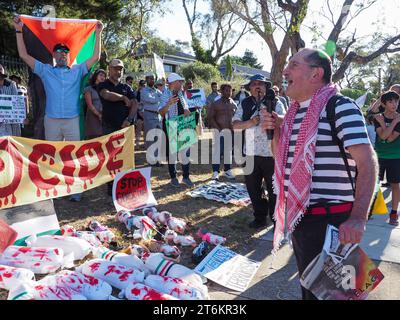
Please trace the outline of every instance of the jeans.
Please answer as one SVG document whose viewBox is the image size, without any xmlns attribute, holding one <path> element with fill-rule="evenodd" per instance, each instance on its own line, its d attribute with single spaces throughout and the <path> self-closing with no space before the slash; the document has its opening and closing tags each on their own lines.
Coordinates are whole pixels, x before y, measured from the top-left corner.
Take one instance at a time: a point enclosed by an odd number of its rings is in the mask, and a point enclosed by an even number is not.
<svg viewBox="0 0 400 320">
<path fill-rule="evenodd" d="M 220 155 L 219 160 L 221 160 L 217 163 L 213 163 L 215 162 L 213 160 L 212 167 L 212 171 L 215 172 L 220 172 L 220 163 L 222 159 L 223 157 L 224 159 L 224 170 L 226 172 L 230 170 L 231 168 L 231 164 L 229 163 L 225 163 L 226 162 L 231 162 L 231 155 L 229 154 L 225 155 L 224 150 L 224 145 L 225 147 L 224 140 L 224 136 L 220 135 L 219 137 L 220 145 Z M 230 152 L 232 152 L 231 148 L 230 147 Z"/>
</svg>

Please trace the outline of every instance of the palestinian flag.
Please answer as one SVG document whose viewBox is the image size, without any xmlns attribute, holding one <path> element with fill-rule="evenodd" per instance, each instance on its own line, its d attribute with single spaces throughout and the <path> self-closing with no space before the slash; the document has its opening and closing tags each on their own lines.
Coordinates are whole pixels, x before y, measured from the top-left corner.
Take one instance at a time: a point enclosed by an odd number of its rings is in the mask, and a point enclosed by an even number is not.
<svg viewBox="0 0 400 320">
<path fill-rule="evenodd" d="M 74 64 L 79 64 L 85 61 L 93 55 L 95 44 L 95 35 L 96 25 L 98 21 L 93 19 L 89 20 L 75 19 L 51 18 L 46 17 L 42 18 L 25 15 L 21 15 L 20 18 L 24 24 L 23 35 L 27 50 L 30 55 L 41 62 L 53 65 L 53 60 L 52 53 L 54 46 L 58 43 L 65 43 L 70 49 L 70 66 Z M 82 81 L 81 86 L 81 93 L 80 97 L 81 111 L 80 117 L 81 125 L 81 140 L 84 136 L 83 89 L 86 85 L 89 77 L 90 71 Z M 93 71 L 95 66 L 91 67 Z"/>
<path fill-rule="evenodd" d="M 61 235 L 60 227 L 52 200 L 44 200 L 36 203 L 0 210 L 0 218 L 16 231 L 18 235 L 14 244 L 17 245 L 26 246 L 25 239 L 32 235 L 40 236 L 48 234 L 54 234 Z"/>
</svg>

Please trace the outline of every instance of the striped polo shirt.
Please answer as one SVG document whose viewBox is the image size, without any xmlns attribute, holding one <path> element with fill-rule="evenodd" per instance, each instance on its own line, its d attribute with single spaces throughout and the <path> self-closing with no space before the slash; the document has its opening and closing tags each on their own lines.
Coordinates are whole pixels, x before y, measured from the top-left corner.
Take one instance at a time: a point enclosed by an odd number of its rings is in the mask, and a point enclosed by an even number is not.
<svg viewBox="0 0 400 320">
<path fill-rule="evenodd" d="M 347 173 L 345 164 L 340 152 L 338 145 L 332 140 L 331 128 L 327 118 L 326 110 L 323 109 L 318 126 L 318 130 L 316 144 L 316 149 L 310 196 L 310 205 L 322 202 L 354 202 L 354 196 L 351 183 Z M 343 142 L 348 160 L 350 171 L 354 182 L 356 171 L 356 167 L 355 162 L 345 148 L 353 145 L 362 144 L 370 144 L 363 115 L 357 105 L 348 98 L 343 97 L 338 99 L 336 106 L 336 117 L 335 121 L 339 140 Z M 284 190 L 287 196 L 289 181 L 289 176 L 293 159 L 297 138 L 302 121 L 310 104 L 311 100 L 301 102 L 295 118 L 288 153 L 288 159 L 285 170 Z"/>
</svg>

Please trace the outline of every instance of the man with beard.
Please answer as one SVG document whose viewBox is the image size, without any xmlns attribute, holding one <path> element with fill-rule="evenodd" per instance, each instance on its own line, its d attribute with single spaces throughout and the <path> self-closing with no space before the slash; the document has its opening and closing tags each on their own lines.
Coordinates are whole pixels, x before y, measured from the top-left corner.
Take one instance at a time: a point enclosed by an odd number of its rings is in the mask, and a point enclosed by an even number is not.
<svg viewBox="0 0 400 320">
<path fill-rule="evenodd" d="M 245 172 L 245 182 L 252 204 L 254 212 L 254 220 L 248 226 L 255 229 L 267 226 L 267 216 L 269 215 L 272 223 L 274 222 L 273 217 L 276 197 L 273 191 L 272 178 L 274 171 L 274 162 L 270 148 L 271 142 L 268 138 L 265 130 L 262 130 L 259 124 L 259 116 L 260 108 L 267 105 L 266 96 L 266 92 L 267 86 L 271 88 L 271 84 L 262 74 L 258 74 L 251 77 L 245 87 L 249 91 L 251 95 L 243 100 L 239 106 L 233 118 L 233 130 L 245 130 L 245 143 L 246 167 L 250 164 L 254 164 L 254 168 L 249 172 Z M 284 113 L 284 108 L 272 91 L 272 97 L 275 107 L 275 111 L 282 116 Z M 268 201 L 263 197 L 264 193 L 263 182 L 264 180 L 268 195 Z"/>
<path fill-rule="evenodd" d="M 155 87 L 155 78 L 153 74 L 148 74 L 145 78 L 147 85 L 141 89 L 141 103 L 143 104 L 144 114 L 144 126 L 145 146 L 147 150 L 152 142 L 147 140 L 147 135 L 150 130 L 155 129 L 161 129 L 161 124 L 160 117 L 158 111 L 160 101 L 162 92 Z M 147 154 L 147 158 L 151 165 L 155 165 L 159 167 L 161 163 L 157 159 L 152 159 L 150 154 Z M 159 156 L 155 155 L 156 158 Z"/>
<path fill-rule="evenodd" d="M 102 119 L 103 125 L 103 134 L 105 135 L 119 130 L 123 128 L 128 127 L 135 123 L 138 107 L 136 99 L 136 94 L 132 88 L 127 84 L 123 84 L 121 81 L 123 75 L 124 65 L 122 61 L 118 59 L 113 59 L 109 64 L 109 78 L 100 84 L 99 84 L 97 89 L 99 93 L 103 107 Z M 112 196 L 112 182 L 108 182 L 108 194 Z"/>
<path fill-rule="evenodd" d="M 263 129 L 274 130 L 272 148 L 275 158 L 275 191 L 277 195 L 277 204 L 275 210 L 276 225 L 274 239 L 274 250 L 278 249 L 285 236 L 290 233 L 300 277 L 309 264 L 322 250 L 328 223 L 339 229 L 339 239 L 342 244 L 353 243 L 360 243 L 365 229 L 370 205 L 376 182 L 377 172 L 377 159 L 367 134 L 363 115 L 357 105 L 349 98 L 339 95 L 337 87 L 332 81 L 332 63 L 330 58 L 323 50 L 311 49 L 302 49 L 292 57 L 282 73 L 288 84 L 286 91 L 292 102 L 284 119 L 273 113 L 261 111 L 261 125 Z M 302 286 L 302 299 L 317 299 L 311 292 Z"/>
</svg>

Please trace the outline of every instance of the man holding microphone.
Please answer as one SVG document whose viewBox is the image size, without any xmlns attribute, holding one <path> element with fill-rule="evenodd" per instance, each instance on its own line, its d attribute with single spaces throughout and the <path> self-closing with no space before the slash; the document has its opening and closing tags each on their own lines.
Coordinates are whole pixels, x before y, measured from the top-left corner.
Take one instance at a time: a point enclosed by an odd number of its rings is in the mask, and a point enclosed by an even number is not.
<svg viewBox="0 0 400 320">
<path fill-rule="evenodd" d="M 263 75 L 258 74 L 251 77 L 249 83 L 245 86 L 251 95 L 243 100 L 239 106 L 232 120 L 232 125 L 234 130 L 245 130 L 245 145 L 246 165 L 247 169 L 252 162 L 254 167 L 249 172 L 245 172 L 245 182 L 252 204 L 254 212 L 254 219 L 248 226 L 256 229 L 267 226 L 267 214 L 274 223 L 273 217 L 276 197 L 273 192 L 272 182 L 272 178 L 274 171 L 274 162 L 270 146 L 272 141 L 268 139 L 266 130 L 262 129 L 259 124 L 260 120 L 259 113 L 261 109 L 270 103 L 274 103 L 277 114 L 284 115 L 284 110 L 283 105 L 278 101 L 275 100 L 275 96 L 272 97 L 273 101 L 267 101 L 267 85 L 270 89 L 271 84 Z M 263 186 L 264 179 L 268 194 L 268 200 L 262 197 L 264 193 Z"/>
</svg>

